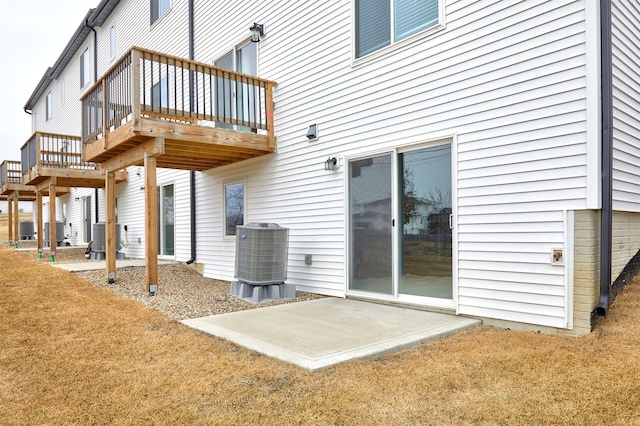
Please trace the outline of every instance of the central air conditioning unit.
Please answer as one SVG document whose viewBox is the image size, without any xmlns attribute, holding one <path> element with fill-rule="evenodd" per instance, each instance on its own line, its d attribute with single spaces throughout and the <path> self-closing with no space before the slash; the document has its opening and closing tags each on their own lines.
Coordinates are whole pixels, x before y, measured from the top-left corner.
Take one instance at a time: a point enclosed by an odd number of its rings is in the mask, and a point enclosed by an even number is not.
<svg viewBox="0 0 640 426">
<path fill-rule="evenodd" d="M 56 246 L 60 246 L 64 239 L 64 222 L 59 222 L 59 220 L 56 224 Z M 44 222 L 44 242 L 45 246 L 49 246 L 50 231 L 49 230 L 49 222 Z"/>
<path fill-rule="evenodd" d="M 288 236 L 289 230 L 273 223 L 248 223 L 246 226 L 237 226 L 236 246 L 235 278 L 239 281 L 250 284 L 259 285 L 284 283 L 287 277 Z"/>
<path fill-rule="evenodd" d="M 91 250 L 90 259 L 95 260 L 101 260 L 106 258 L 106 226 L 105 222 L 98 222 L 93 224 L 93 240 L 91 246 Z M 116 259 L 124 259 L 124 253 L 118 252 L 122 249 L 121 242 L 120 224 L 115 224 L 116 236 Z"/>
<path fill-rule="evenodd" d="M 296 289 L 295 285 L 283 283 L 287 277 L 288 242 L 289 230 L 273 223 L 260 223 L 256 222 L 236 227 L 236 245 L 235 280 L 231 282 L 230 293 L 249 302 L 256 303 L 264 301 L 294 298 L 296 297 Z"/>
<path fill-rule="evenodd" d="M 33 221 L 20 221 L 19 224 L 19 239 L 22 240 L 32 240 L 34 236 L 34 225 Z"/>
</svg>

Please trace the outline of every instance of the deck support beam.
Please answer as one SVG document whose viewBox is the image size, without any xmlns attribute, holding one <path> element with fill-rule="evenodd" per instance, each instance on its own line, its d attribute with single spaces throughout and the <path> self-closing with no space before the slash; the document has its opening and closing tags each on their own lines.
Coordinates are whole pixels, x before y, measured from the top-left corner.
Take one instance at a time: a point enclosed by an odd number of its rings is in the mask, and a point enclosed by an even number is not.
<svg viewBox="0 0 640 426">
<path fill-rule="evenodd" d="M 116 249 L 117 247 L 115 223 L 115 173 L 110 171 L 105 171 L 105 197 L 106 219 L 105 229 L 106 251 L 106 263 L 107 283 L 114 283 L 116 278 Z"/>
<path fill-rule="evenodd" d="M 144 159 L 145 183 L 145 277 L 146 289 L 150 295 L 154 295 L 157 290 L 158 284 L 158 234 L 157 227 L 158 221 L 156 171 L 156 158 L 145 154 Z"/>
<path fill-rule="evenodd" d="M 38 257 L 42 259 L 43 245 L 43 219 L 42 196 L 42 192 L 37 190 L 36 195 L 36 211 L 37 219 L 36 217 L 37 225 L 36 223 L 37 229 L 36 228 L 37 237 L 37 241 Z"/>
<path fill-rule="evenodd" d="M 10 197 L 7 199 L 8 215 L 8 233 L 9 245 L 13 245 L 13 212 L 12 205 L 11 206 L 12 199 Z"/>
<path fill-rule="evenodd" d="M 50 184 L 49 188 L 49 242 L 50 254 L 51 262 L 55 262 L 55 255 L 57 244 L 57 237 L 56 233 L 57 229 L 56 214 L 56 187 L 54 184 Z"/>
<path fill-rule="evenodd" d="M 20 236 L 19 233 L 19 191 L 15 190 L 13 197 L 13 202 L 14 218 L 13 216 L 14 224 L 14 236 L 15 248 L 18 248 Z"/>
</svg>

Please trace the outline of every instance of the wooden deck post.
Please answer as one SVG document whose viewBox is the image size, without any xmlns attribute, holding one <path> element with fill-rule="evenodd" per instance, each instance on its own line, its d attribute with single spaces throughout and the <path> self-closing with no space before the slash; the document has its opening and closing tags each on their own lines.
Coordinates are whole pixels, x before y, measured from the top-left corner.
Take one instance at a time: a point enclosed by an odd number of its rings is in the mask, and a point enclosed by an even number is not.
<svg viewBox="0 0 640 426">
<path fill-rule="evenodd" d="M 7 198 L 8 216 L 8 229 L 9 245 L 13 245 L 13 211 L 11 202 L 11 198 Z"/>
<path fill-rule="evenodd" d="M 56 188 L 53 184 L 49 186 L 49 211 L 50 209 L 49 217 L 49 242 L 50 254 L 51 262 L 55 262 L 55 254 L 57 245 L 56 224 Z"/>
<path fill-rule="evenodd" d="M 141 109 L 140 90 L 141 81 L 140 76 L 140 64 L 141 52 L 135 49 L 131 50 L 131 106 L 133 130 L 140 130 L 140 113 Z"/>
<path fill-rule="evenodd" d="M 271 152 L 275 152 L 275 138 L 274 119 L 273 96 L 273 84 L 269 83 L 267 87 L 265 99 L 266 105 L 267 132 L 268 143 L 268 147 Z"/>
<path fill-rule="evenodd" d="M 145 154 L 144 159 L 145 181 L 145 279 L 147 291 L 152 295 L 157 291 L 158 283 L 158 234 L 157 226 L 158 222 L 156 178 L 156 158 Z"/>
<path fill-rule="evenodd" d="M 19 232 L 19 191 L 15 190 L 14 193 L 13 205 L 14 215 L 13 219 L 14 221 L 14 236 L 15 248 L 18 248 L 19 241 L 20 237 Z"/>
<path fill-rule="evenodd" d="M 38 191 L 36 193 L 36 211 L 37 219 L 36 217 L 37 225 L 37 230 L 36 228 L 37 235 L 37 239 L 38 257 L 42 259 L 43 245 L 43 221 L 42 216 L 43 212 L 42 205 L 42 192 Z"/>
<path fill-rule="evenodd" d="M 114 283 L 116 278 L 116 250 L 117 248 L 115 214 L 115 172 L 105 171 L 105 192 L 106 224 L 105 228 L 106 236 L 106 265 L 107 279 L 108 283 Z"/>
</svg>

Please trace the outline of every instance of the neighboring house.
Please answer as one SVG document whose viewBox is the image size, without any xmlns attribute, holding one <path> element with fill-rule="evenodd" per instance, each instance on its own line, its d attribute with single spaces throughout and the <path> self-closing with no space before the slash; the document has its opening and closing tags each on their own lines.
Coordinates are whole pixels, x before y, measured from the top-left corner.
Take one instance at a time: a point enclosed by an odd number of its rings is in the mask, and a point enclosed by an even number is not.
<svg viewBox="0 0 640 426">
<path fill-rule="evenodd" d="M 483 0 L 375 1 L 297 1 L 103 0 L 81 25 L 52 70 L 39 84 L 27 106 L 34 116 L 34 130 L 83 135 L 86 157 L 113 171 L 128 166 L 128 180 L 97 196 L 102 220 L 115 212 L 104 207 L 117 198 L 117 221 L 126 228 L 124 250 L 129 257 L 164 256 L 199 265 L 205 276 L 230 280 L 234 273 L 236 223 L 273 222 L 290 229 L 288 281 L 304 291 L 422 306 L 480 318 L 488 324 L 563 334 L 584 334 L 592 330 L 594 313 L 606 314 L 611 284 L 640 248 L 640 58 L 640 11 L 628 1 L 553 0 L 499 1 Z M 95 192 L 77 192 L 73 189 L 64 203 L 74 224 L 93 214 Z M 416 219 L 409 219 L 411 232 L 403 232 L 403 204 L 415 204 L 415 214 L 438 225 L 423 225 L 423 232 L 443 238 L 417 238 Z M 259 43 L 251 43 L 249 28 L 254 23 L 265 25 Z M 412 175 L 411 195 L 402 189 L 406 175 Z M 66 93 L 61 104 L 47 97 L 49 93 Z M 334 170 L 325 170 L 326 159 L 336 158 Z M 220 69 L 242 72 L 246 77 L 221 73 Z M 200 64 L 187 69 L 190 57 Z"/>
</svg>

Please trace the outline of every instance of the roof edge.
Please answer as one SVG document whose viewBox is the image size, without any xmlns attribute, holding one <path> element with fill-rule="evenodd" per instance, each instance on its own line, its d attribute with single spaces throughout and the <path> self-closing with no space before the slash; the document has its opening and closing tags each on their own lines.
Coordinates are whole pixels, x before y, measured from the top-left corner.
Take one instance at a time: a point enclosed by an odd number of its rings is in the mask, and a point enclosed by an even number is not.
<svg viewBox="0 0 640 426">
<path fill-rule="evenodd" d="M 68 64 L 88 35 L 91 27 L 96 26 L 101 26 L 121 0 L 101 0 L 99 4 L 94 8 L 89 10 L 52 67 L 49 67 L 24 106 L 25 111 L 32 110 L 36 103 L 48 87 L 52 80 L 57 79 Z"/>
</svg>

